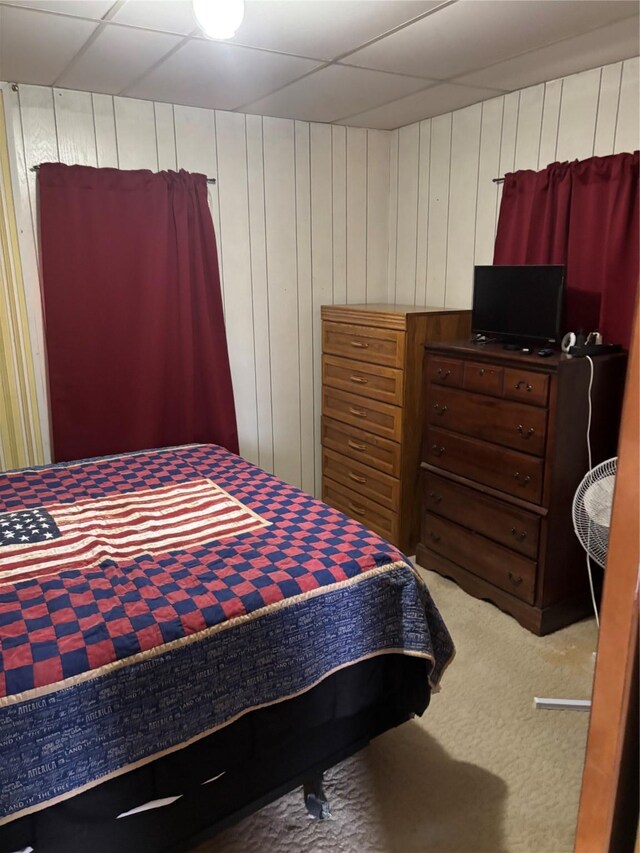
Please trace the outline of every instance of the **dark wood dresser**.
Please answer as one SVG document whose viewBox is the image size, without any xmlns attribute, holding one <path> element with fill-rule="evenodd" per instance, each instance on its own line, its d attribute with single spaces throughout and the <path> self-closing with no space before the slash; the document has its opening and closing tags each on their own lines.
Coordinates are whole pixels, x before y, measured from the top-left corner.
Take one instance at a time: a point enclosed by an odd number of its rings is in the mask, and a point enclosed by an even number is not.
<svg viewBox="0 0 640 853">
<path fill-rule="evenodd" d="M 468 334 L 470 326 L 470 312 L 439 308 L 371 304 L 322 307 L 323 386 L 322 391 L 322 440 L 323 500 L 377 532 L 408 554 L 414 554 L 419 535 L 420 513 L 419 489 L 421 422 L 425 386 L 422 378 L 424 346 L 427 341 L 445 340 Z"/>
<path fill-rule="evenodd" d="M 492 601 L 536 634 L 545 634 L 585 616 L 591 611 L 585 555 L 573 531 L 571 508 L 575 490 L 588 468 L 587 442 L 589 361 L 558 354 L 548 358 L 506 350 L 497 344 L 476 345 L 465 342 L 457 344 L 429 344 L 426 349 L 424 379 L 427 388 L 422 456 L 423 482 L 421 540 L 417 550 L 418 564 L 452 578 L 471 595 Z M 615 353 L 594 358 L 591 435 L 592 465 L 615 455 L 627 356 Z"/>
</svg>

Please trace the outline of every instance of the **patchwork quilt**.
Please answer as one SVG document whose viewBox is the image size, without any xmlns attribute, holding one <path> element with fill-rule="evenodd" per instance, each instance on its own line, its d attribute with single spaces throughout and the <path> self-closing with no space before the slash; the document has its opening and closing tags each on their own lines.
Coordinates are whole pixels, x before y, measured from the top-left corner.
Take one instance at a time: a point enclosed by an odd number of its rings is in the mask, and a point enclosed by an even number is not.
<svg viewBox="0 0 640 853">
<path fill-rule="evenodd" d="M 434 689 L 454 651 L 448 632 L 422 581 L 401 552 L 353 520 L 215 445 L 192 445 L 0 473 L 0 824 L 45 807 L 201 738 L 251 710 L 303 693 L 338 669 L 379 654 L 402 653 L 426 659 Z"/>
</svg>

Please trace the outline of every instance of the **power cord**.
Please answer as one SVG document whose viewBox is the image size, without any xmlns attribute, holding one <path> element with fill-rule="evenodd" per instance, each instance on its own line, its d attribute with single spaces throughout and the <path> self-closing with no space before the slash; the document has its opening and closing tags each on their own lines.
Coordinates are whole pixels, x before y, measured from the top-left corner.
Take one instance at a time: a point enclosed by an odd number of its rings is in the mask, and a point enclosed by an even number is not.
<svg viewBox="0 0 640 853">
<path fill-rule="evenodd" d="M 588 456 L 588 470 L 592 471 L 592 454 L 590 438 L 592 415 L 592 388 L 594 376 L 594 364 L 592 358 L 587 355 L 586 358 L 590 366 L 590 373 L 588 389 L 588 415 L 586 436 Z M 589 581 L 591 597 L 597 626 L 599 629 L 599 615 L 595 597 L 592 568 L 589 553 L 591 526 L 589 524 L 587 535 L 586 564 Z"/>
<path fill-rule="evenodd" d="M 538 709 L 565 709 L 589 711 L 591 707 L 591 700 L 571 699 L 561 699 L 534 697 L 534 707 Z M 589 471 L 592 469 L 592 454 L 590 438 L 592 415 L 592 388 L 594 376 L 594 365 L 591 356 L 585 356 L 590 366 L 590 373 L 588 389 L 588 415 L 586 435 Z M 586 562 L 592 601 L 596 622 L 599 630 L 599 617 L 595 597 L 591 564 L 588 550 L 586 556 Z M 587 535 L 587 549 L 589 548 L 590 526 Z"/>
</svg>

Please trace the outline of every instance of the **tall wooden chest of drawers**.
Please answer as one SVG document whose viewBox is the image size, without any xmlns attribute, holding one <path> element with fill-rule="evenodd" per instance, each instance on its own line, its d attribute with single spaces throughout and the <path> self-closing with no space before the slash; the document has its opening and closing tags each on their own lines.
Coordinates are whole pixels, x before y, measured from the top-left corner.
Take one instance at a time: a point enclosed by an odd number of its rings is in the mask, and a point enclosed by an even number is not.
<svg viewBox="0 0 640 853">
<path fill-rule="evenodd" d="M 472 595 L 492 601 L 536 634 L 546 634 L 588 614 L 591 610 L 585 555 L 573 531 L 571 509 L 574 492 L 589 467 L 586 438 L 589 408 L 590 365 L 587 360 L 557 354 L 549 358 L 507 351 L 498 345 L 458 344 L 426 346 L 424 378 L 427 395 L 422 453 L 423 503 L 420 543 L 416 551 L 420 565 L 450 577 Z M 593 358 L 591 440 L 593 465 L 615 455 L 626 362 L 623 353 Z"/>
<path fill-rule="evenodd" d="M 453 339 L 469 333 L 471 312 L 408 306 L 371 304 L 322 306 L 323 387 L 322 392 L 322 432 L 323 500 L 377 532 L 408 554 L 415 553 L 420 521 L 419 481 L 421 428 L 424 388 L 422 377 L 424 344 L 429 341 Z"/>
</svg>

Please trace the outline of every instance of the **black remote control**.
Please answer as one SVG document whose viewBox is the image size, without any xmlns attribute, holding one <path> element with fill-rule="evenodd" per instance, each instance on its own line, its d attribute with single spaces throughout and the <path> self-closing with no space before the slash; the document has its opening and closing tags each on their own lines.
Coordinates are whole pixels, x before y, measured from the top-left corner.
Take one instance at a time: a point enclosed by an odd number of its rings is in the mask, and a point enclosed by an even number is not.
<svg viewBox="0 0 640 853">
<path fill-rule="evenodd" d="M 549 357 L 553 355 L 554 354 L 554 350 L 547 348 L 546 348 L 538 351 L 537 350 L 537 355 L 541 357 Z"/>
</svg>

